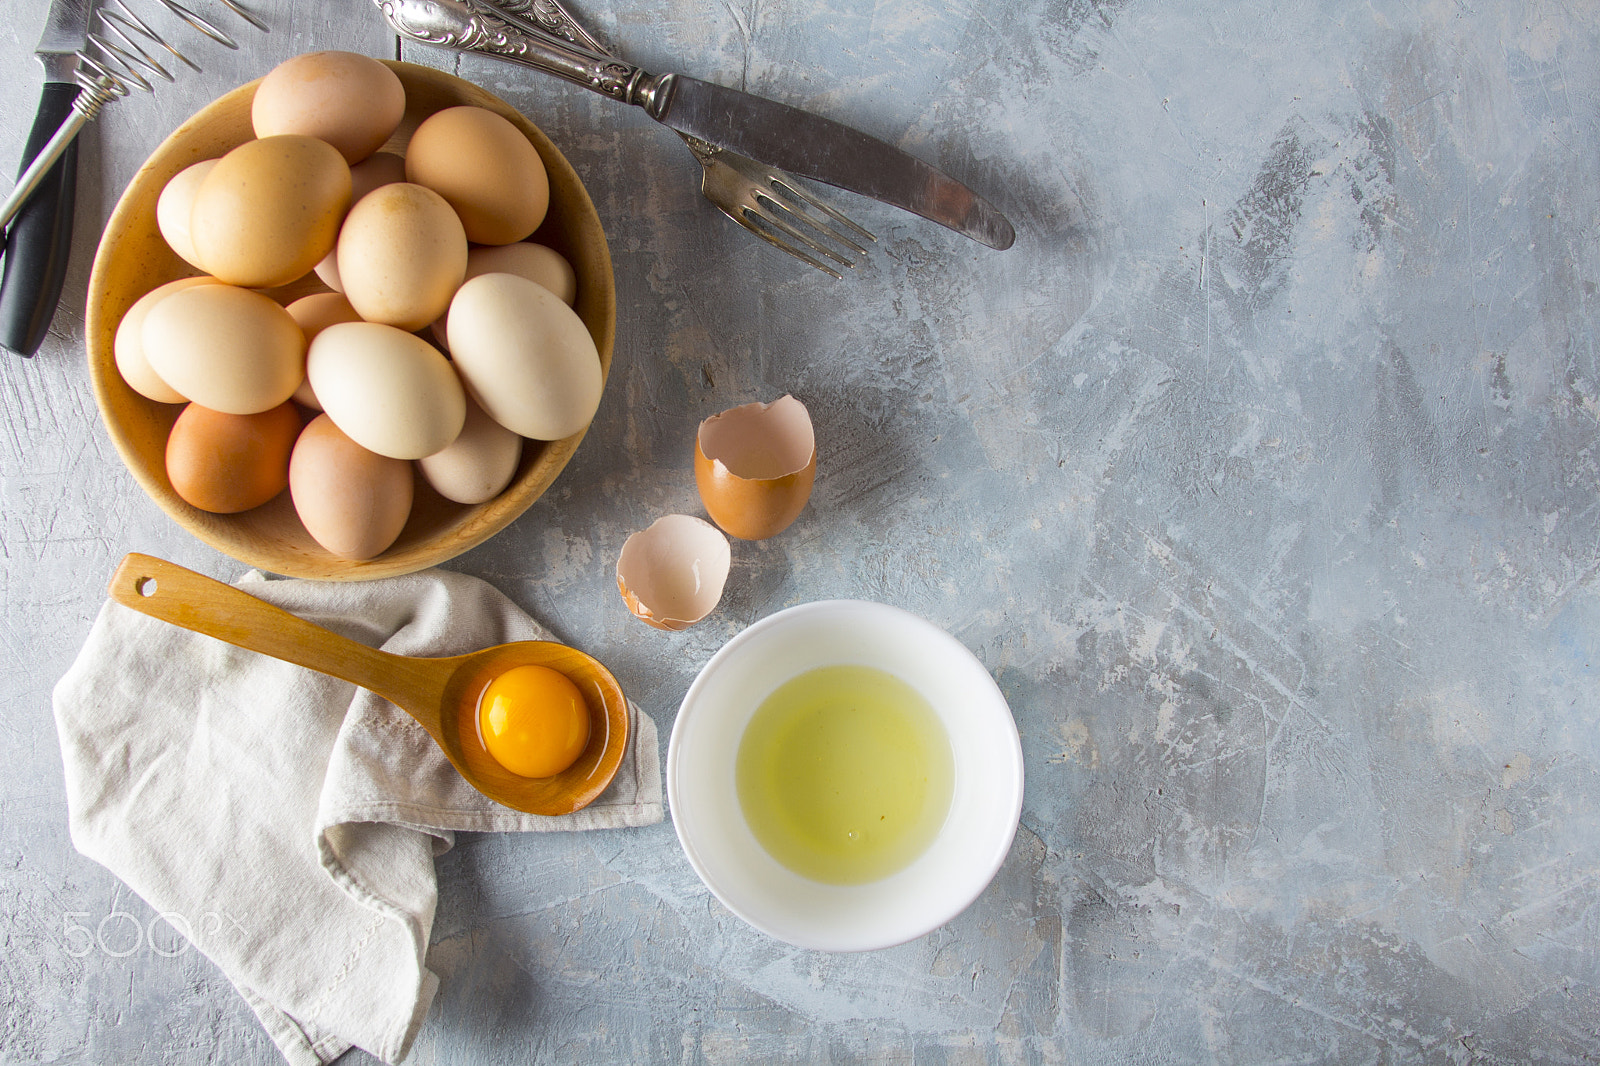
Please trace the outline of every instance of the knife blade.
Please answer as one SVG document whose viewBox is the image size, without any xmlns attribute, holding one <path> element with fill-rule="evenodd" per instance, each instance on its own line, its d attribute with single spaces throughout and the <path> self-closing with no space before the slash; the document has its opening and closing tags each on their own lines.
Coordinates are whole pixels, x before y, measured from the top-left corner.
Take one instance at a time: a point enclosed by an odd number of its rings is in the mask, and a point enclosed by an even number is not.
<svg viewBox="0 0 1600 1066">
<path fill-rule="evenodd" d="M 649 96 L 635 101 L 662 125 L 803 177 L 807 177 L 901 207 L 996 249 L 1010 248 L 1015 238 L 1014 228 L 998 209 L 956 179 L 878 138 L 802 110 L 680 74 L 667 74 L 656 79 Z"/>
<path fill-rule="evenodd" d="M 787 105 L 675 73 L 655 75 L 613 57 L 595 54 L 553 36 L 527 33 L 471 0 L 374 0 L 392 27 L 404 36 L 419 42 L 488 54 L 543 71 L 644 110 L 650 117 L 674 130 L 778 168 L 903 208 L 998 250 L 1014 244 L 1015 230 L 998 209 L 954 178 L 886 142 L 842 124 Z"/>
<path fill-rule="evenodd" d="M 70 250 L 75 203 L 77 156 L 75 140 L 63 152 L 19 211 L 5 234 L 4 271 L 0 278 L 0 345 L 28 358 L 35 354 L 46 335 L 63 287 Z M 35 54 L 45 69 L 40 101 L 25 145 L 19 174 L 26 174 L 30 163 L 72 116 L 73 106 L 81 90 L 76 81 L 80 53 L 86 45 L 93 0 L 52 0 Z"/>
</svg>

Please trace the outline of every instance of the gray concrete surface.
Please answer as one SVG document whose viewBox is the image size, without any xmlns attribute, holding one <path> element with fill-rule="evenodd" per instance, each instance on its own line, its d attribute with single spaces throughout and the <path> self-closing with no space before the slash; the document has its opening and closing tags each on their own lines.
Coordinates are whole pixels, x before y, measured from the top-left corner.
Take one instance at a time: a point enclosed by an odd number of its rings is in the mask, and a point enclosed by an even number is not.
<svg viewBox="0 0 1600 1066">
<path fill-rule="evenodd" d="M 669 825 L 597 835 L 468 838 L 439 860 L 441 899 L 430 960 L 444 983 L 411 1062 L 1582 1063 L 1600 1062 L 1600 505 L 1600 246 L 1600 11 L 1594 4 L 1004 0 L 998 4 L 621 1 L 580 5 L 600 35 L 636 62 L 732 84 L 860 126 L 960 175 L 1009 213 L 1021 236 L 996 254 L 891 208 L 838 196 L 881 240 L 855 275 L 837 283 L 759 245 L 700 199 L 696 164 L 671 135 L 608 100 L 503 66 L 411 51 L 502 94 L 550 132 L 589 184 L 613 246 L 620 302 L 615 368 L 593 431 L 554 489 L 501 536 L 449 565 L 491 580 L 559 634 L 605 660 L 665 731 L 695 671 L 726 638 L 777 608 L 830 596 L 868 597 L 909 608 L 951 630 L 984 660 L 1011 701 L 1029 774 L 1021 827 L 1008 863 L 976 905 L 935 934 L 886 952 L 841 957 L 789 949 L 746 928 L 701 888 Z M 99 227 L 141 158 L 197 105 L 296 52 L 339 46 L 392 57 L 397 46 L 363 0 L 260 1 L 275 33 L 148 97 L 114 104 L 86 134 L 75 260 L 51 340 L 35 360 L 0 359 L 5 774 L 0 779 L 0 1062 L 276 1062 L 276 1052 L 229 983 L 196 953 L 115 939 L 79 957 L 70 927 L 152 919 L 143 901 L 70 847 L 48 691 L 79 648 L 116 559 L 136 548 L 227 578 L 242 568 L 177 530 L 126 475 L 97 418 L 82 355 L 83 294 Z M 739 544 L 724 606 L 696 630 L 662 635 L 628 617 L 611 574 L 625 536 L 666 512 L 699 512 L 691 472 L 693 426 L 710 412 L 789 391 L 810 404 L 820 434 L 818 488 L 798 524 L 770 543 Z M 17 158 L 38 80 L 29 55 L 45 4 L 23 0 L 1 35 L 0 167 Z"/>
</svg>

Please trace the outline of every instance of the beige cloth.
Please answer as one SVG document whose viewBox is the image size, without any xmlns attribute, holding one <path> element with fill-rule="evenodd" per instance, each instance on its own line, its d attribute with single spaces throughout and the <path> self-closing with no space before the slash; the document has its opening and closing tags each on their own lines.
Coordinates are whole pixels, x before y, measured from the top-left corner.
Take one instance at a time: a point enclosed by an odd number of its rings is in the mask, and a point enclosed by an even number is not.
<svg viewBox="0 0 1600 1066">
<path fill-rule="evenodd" d="M 110 602 L 103 607 L 78 658 L 53 691 L 73 841 L 78 850 L 111 869 L 220 967 L 249 1002 L 284 1055 L 296 1065 L 330 1062 L 354 1044 L 391 1063 L 409 1050 L 438 984 L 423 964 L 438 897 L 434 857 L 453 845 L 455 831 L 553 831 L 628 827 L 658 822 L 663 816 L 657 732 L 651 719 L 632 707 L 632 743 L 614 783 L 593 805 L 562 818 L 522 814 L 489 800 L 463 782 L 423 729 L 392 705 L 363 689 L 171 626 Z M 268 580 L 253 572 L 239 582 L 252 594 L 356 640 L 402 654 L 443 656 L 518 639 L 549 639 L 549 635 L 504 596 L 476 578 L 434 569 L 407 577 L 350 583 Z"/>
</svg>

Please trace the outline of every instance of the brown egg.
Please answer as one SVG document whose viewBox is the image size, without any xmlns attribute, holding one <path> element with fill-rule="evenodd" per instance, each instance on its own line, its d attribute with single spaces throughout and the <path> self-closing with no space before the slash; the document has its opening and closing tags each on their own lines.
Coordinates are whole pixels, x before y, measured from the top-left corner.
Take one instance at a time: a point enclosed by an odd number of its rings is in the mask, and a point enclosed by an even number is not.
<svg viewBox="0 0 1600 1066">
<path fill-rule="evenodd" d="M 687 515 L 667 515 L 655 521 L 651 526 L 628 537 L 615 567 L 618 589 L 633 615 L 655 628 L 675 631 L 685 629 L 707 616 L 718 605 L 731 565 L 731 548 L 726 537 L 703 519 Z"/>
<path fill-rule="evenodd" d="M 799 400 L 787 395 L 771 403 L 753 403 L 736 407 L 703 421 L 696 437 L 695 476 L 701 499 L 713 521 L 730 535 L 747 540 L 767 539 L 785 529 L 799 516 L 810 496 L 816 472 L 815 435 L 808 411 Z"/>
<path fill-rule="evenodd" d="M 564 256 L 548 247 L 527 240 L 506 245 L 482 245 L 470 247 L 463 283 L 486 273 L 507 273 L 522 277 L 546 288 L 571 308 L 576 302 L 576 273 Z M 448 327 L 449 313 L 445 314 L 430 326 L 433 339 L 448 350 Z"/>
<path fill-rule="evenodd" d="M 175 493 L 192 505 L 208 512 L 232 514 L 265 504 L 289 486 L 289 457 L 302 424 L 293 404 L 285 403 L 261 413 L 242 415 L 220 413 L 191 402 L 179 415 L 170 430 L 165 453 L 167 474 Z"/>
<path fill-rule="evenodd" d="M 405 181 L 404 159 L 400 156 L 385 152 L 380 152 L 351 167 L 352 185 L 351 205 L 356 204 L 368 193 L 382 186 Z M 335 292 L 343 293 L 344 286 L 339 273 L 336 246 L 314 268 L 314 272 L 322 282 Z"/>
<path fill-rule="evenodd" d="M 306 425 L 295 445 L 289 465 L 289 484 L 294 507 L 309 535 L 326 550 L 342 558 L 360 560 L 373 558 L 388 548 L 400 535 L 410 514 L 414 490 L 412 463 L 375 454 L 352 441 L 323 413 Z"/>
<path fill-rule="evenodd" d="M 377 152 L 368 158 L 351 166 L 352 186 L 352 205 L 368 193 L 381 186 L 406 181 L 404 157 L 388 152 Z"/>
<path fill-rule="evenodd" d="M 469 246 L 458 216 L 438 193 L 414 183 L 393 183 L 376 188 L 350 209 L 337 238 L 337 277 L 340 289 L 363 319 L 414 332 L 443 315 L 464 277 Z"/>
<path fill-rule="evenodd" d="M 569 261 L 559 253 L 546 246 L 528 241 L 522 241 L 510 244 L 478 246 L 469 250 L 465 281 L 490 272 L 511 273 L 531 280 L 547 288 L 570 307 L 576 300 L 576 273 Z"/>
<path fill-rule="evenodd" d="M 282 62 L 263 78 L 253 96 L 251 114 L 256 137 L 298 133 L 325 141 L 337 149 L 348 163 L 354 164 L 372 155 L 394 132 L 404 115 L 405 92 L 398 75 L 376 59 L 350 52 L 324 51 L 298 55 Z"/>
<path fill-rule="evenodd" d="M 228 152 L 205 175 L 196 190 L 190 218 L 190 239 L 202 268 L 224 281 L 251 289 L 289 284 L 309 272 L 333 249 L 341 221 L 349 206 L 352 186 L 349 168 L 340 153 L 324 141 L 301 135 L 279 135 L 247 141 Z"/>
<path fill-rule="evenodd" d="M 512 122 L 485 108 L 461 106 L 440 110 L 423 121 L 413 134 L 406 151 L 407 180 L 431 188 L 447 200 L 460 217 L 470 241 L 480 244 L 507 244 L 528 238 L 544 219 L 549 203 L 549 177 L 536 149 Z"/>
</svg>

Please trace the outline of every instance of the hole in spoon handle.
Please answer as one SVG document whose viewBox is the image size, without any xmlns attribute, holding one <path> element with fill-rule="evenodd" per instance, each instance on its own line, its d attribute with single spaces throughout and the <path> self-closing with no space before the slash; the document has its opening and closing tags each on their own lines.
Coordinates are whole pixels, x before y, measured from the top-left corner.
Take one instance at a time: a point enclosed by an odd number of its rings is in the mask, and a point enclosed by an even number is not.
<svg viewBox="0 0 1600 1066">
<path fill-rule="evenodd" d="M 164 560 L 137 553 L 127 554 L 111 580 L 109 593 L 116 602 L 153 618 L 356 684 L 400 703 L 391 692 L 398 665 L 411 662 L 345 638 L 226 584 Z"/>
</svg>

